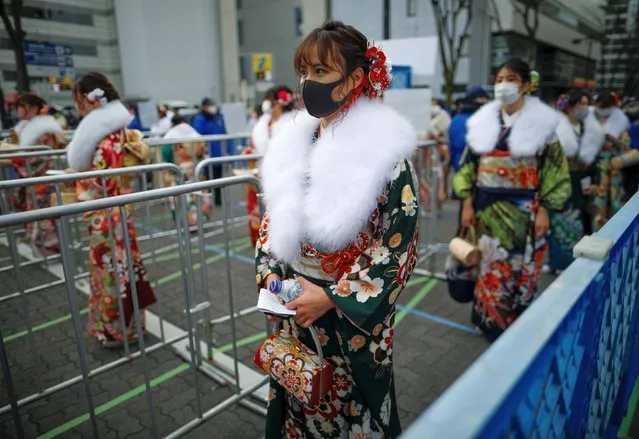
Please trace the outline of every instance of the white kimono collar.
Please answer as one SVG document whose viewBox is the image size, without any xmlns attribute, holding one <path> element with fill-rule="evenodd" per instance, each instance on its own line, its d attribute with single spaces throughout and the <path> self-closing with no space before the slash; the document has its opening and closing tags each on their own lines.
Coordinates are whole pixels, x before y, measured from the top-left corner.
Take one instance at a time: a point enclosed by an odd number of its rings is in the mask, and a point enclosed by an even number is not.
<svg viewBox="0 0 639 439">
<path fill-rule="evenodd" d="M 271 120 L 271 114 L 266 114 L 262 115 L 253 129 L 251 135 L 252 141 L 257 154 L 265 154 L 267 150 L 271 138 L 274 137 L 281 128 L 286 122 L 291 120 L 295 117 L 296 111 L 291 111 L 283 113 L 280 117 L 269 129 L 269 125 Z"/>
<path fill-rule="evenodd" d="M 573 157 L 577 155 L 580 161 L 585 164 L 591 164 L 595 159 L 605 141 L 605 132 L 602 127 L 596 119 L 592 112 L 591 111 L 583 122 L 583 131 L 580 137 L 578 137 L 568 117 L 562 113 L 559 113 L 560 121 L 556 131 L 557 137 L 567 157 Z"/>
<path fill-rule="evenodd" d="M 128 126 L 133 118 L 128 109 L 119 101 L 112 101 L 103 106 L 91 111 L 81 122 L 77 128 L 71 141 L 67 148 L 67 158 L 70 167 L 78 171 L 90 169 L 92 162 L 95 149 L 99 142 L 109 134 Z"/>
<path fill-rule="evenodd" d="M 269 218 L 269 250 L 281 263 L 299 260 L 301 243 L 309 242 L 325 251 L 336 251 L 353 242 L 364 227 L 377 204 L 378 197 L 390 179 L 391 174 L 397 164 L 413 155 L 417 144 L 416 132 L 410 123 L 388 106 L 361 98 L 343 117 L 330 125 L 316 143 L 312 143 L 314 134 L 319 126 L 319 120 L 301 111 L 271 139 L 268 150 L 261 164 L 260 174 Z"/>
<path fill-rule="evenodd" d="M 507 139 L 510 152 L 513 156 L 520 157 L 534 156 L 540 152 L 553 137 L 560 118 L 556 111 L 542 102 L 536 97 L 525 97 L 524 104 L 513 122 L 510 134 Z M 493 151 L 497 145 L 502 130 L 500 120 L 501 102 L 496 100 L 482 106 L 467 122 L 468 129 L 466 139 L 469 147 L 475 154 L 487 154 Z"/>
<path fill-rule="evenodd" d="M 64 130 L 62 128 L 52 116 L 48 115 L 39 115 L 34 117 L 23 126 L 19 135 L 19 146 L 26 146 L 35 145 L 39 138 L 47 134 L 61 134 Z"/>
<path fill-rule="evenodd" d="M 624 112 L 617 107 L 613 107 L 612 113 L 611 114 L 606 121 L 606 123 L 602 125 L 604 130 L 606 134 L 609 134 L 618 139 L 619 139 L 624 132 L 628 130 L 630 126 L 630 122 L 628 118 Z M 601 124 L 596 117 L 594 107 L 590 107 L 590 112 L 597 121 L 601 126 Z"/>
</svg>

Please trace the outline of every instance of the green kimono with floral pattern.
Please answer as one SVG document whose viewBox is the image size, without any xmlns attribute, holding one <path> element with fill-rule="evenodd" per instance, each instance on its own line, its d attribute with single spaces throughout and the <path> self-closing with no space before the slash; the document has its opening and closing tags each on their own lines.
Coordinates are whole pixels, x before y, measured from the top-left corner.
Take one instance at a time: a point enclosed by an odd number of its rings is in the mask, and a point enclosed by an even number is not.
<svg viewBox="0 0 639 439">
<path fill-rule="evenodd" d="M 314 323 L 320 339 L 324 356 L 332 365 L 334 370 L 333 388 L 316 407 L 304 406 L 271 379 L 266 438 L 395 438 L 401 431 L 396 407 L 393 368 L 393 327 L 396 302 L 416 264 L 418 240 L 417 228 L 419 212 L 416 194 L 416 178 L 410 161 L 402 161 L 395 169 L 389 183 L 378 197 L 378 202 L 358 240 L 340 251 L 325 253 L 307 243 L 302 246 L 300 261 L 282 267 L 269 253 L 269 217 L 267 212 L 262 222 L 256 249 L 257 284 L 262 287 L 264 279 L 272 273 L 289 278 L 298 274 L 324 288 L 326 293 L 335 303 L 336 309 L 330 311 Z M 291 319 L 282 324 L 314 351 L 315 346 L 309 333 Z"/>
<path fill-rule="evenodd" d="M 478 245 L 482 252 L 482 258 L 475 287 L 475 297 L 471 320 L 492 341 L 504 332 L 526 308 L 537 298 L 539 293 L 537 288 L 544 254 L 547 245 L 545 237 L 538 239 L 534 236 L 534 222 L 540 205 L 550 211 L 561 209 L 571 193 L 570 173 L 567 160 L 559 142 L 549 142 L 537 156 L 513 157 L 508 147 L 506 134 L 491 153 L 478 155 L 467 149 L 465 163 L 454 177 L 454 191 L 461 199 L 472 198 L 475 212 L 475 226 Z"/>
</svg>

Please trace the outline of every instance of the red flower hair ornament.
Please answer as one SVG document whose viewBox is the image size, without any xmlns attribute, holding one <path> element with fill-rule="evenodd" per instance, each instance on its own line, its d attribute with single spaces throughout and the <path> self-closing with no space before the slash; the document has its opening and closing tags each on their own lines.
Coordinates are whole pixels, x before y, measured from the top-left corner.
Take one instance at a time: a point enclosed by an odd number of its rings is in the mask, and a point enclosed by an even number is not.
<svg viewBox="0 0 639 439">
<path fill-rule="evenodd" d="M 291 104 L 293 100 L 293 94 L 285 90 L 280 90 L 277 95 L 277 102 L 281 105 L 285 107 Z"/>
<path fill-rule="evenodd" d="M 390 61 L 380 47 L 369 42 L 369 47 L 366 52 L 366 58 L 369 63 L 369 71 L 368 75 L 364 77 L 360 85 L 355 88 L 346 106 L 350 106 L 361 96 L 365 96 L 371 99 L 379 98 L 384 91 L 388 89 L 392 80 L 392 67 Z"/>
</svg>

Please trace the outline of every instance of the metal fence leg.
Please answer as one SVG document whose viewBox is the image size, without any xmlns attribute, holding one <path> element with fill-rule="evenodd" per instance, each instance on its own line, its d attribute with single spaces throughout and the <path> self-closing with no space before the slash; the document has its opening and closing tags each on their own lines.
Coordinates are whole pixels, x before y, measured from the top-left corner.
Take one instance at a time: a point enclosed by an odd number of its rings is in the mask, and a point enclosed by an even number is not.
<svg viewBox="0 0 639 439">
<path fill-rule="evenodd" d="M 133 260 L 131 240 L 128 230 L 128 219 L 125 205 L 120 206 L 121 224 L 123 231 L 128 272 L 133 305 L 134 315 L 136 322 L 138 341 L 140 348 L 144 372 L 145 384 L 145 390 L 148 408 L 151 421 L 151 432 L 154 438 L 158 437 L 156 420 L 150 383 L 151 377 L 148 361 L 145 348 L 144 334 L 142 328 L 142 322 L 137 289 L 136 276 Z M 128 337 L 128 327 L 123 327 L 122 330 L 125 341 Z"/>
<path fill-rule="evenodd" d="M 67 227 L 67 223 L 62 218 L 57 220 L 60 240 L 60 249 L 62 258 L 65 281 L 68 295 L 68 299 L 73 325 L 76 344 L 78 351 L 83 384 L 94 438 L 99 438 L 97 423 L 92 394 L 90 389 L 89 374 L 86 358 L 83 334 L 81 330 L 81 322 L 78 310 L 77 295 L 75 284 L 73 269 L 73 262 L 69 253 L 70 251 L 64 243 L 69 243 L 70 234 Z"/>
<path fill-rule="evenodd" d="M 158 293 L 158 288 L 157 284 L 154 288 L 156 293 L 157 301 L 158 319 L 159 317 L 161 341 L 165 341 L 165 337 L 164 322 L 162 302 L 160 295 Z M 145 208 L 146 220 L 148 224 L 148 229 L 150 236 L 151 241 L 153 241 L 154 234 L 150 209 L 149 202 L 145 202 Z M 154 270 L 157 268 L 157 261 L 156 250 L 153 246 L 151 253 L 152 266 Z M 142 190 L 144 191 L 148 190 L 146 173 L 142 179 Z"/>
<path fill-rule="evenodd" d="M 104 209 L 107 223 L 108 237 L 111 250 L 111 263 L 113 272 L 115 277 L 114 287 L 118 308 L 118 314 L 120 326 L 124 332 L 126 328 L 122 300 L 118 279 L 119 270 L 117 264 L 117 253 L 114 235 L 114 229 L 117 225 L 113 223 L 110 208 Z M 124 345 L 124 356 L 130 356 L 130 348 L 128 338 L 124 337 L 123 341 Z M 106 199 L 107 195 L 106 179 L 104 177 L 102 181 L 103 192 Z M 128 235 L 126 226 L 123 231 L 123 235 Z"/>
<path fill-rule="evenodd" d="M 174 200 L 176 205 L 176 212 L 180 212 L 176 216 L 176 220 L 178 232 L 178 242 L 180 255 L 180 262 L 183 275 L 182 278 L 184 290 L 185 306 L 185 311 L 187 319 L 187 328 L 189 344 L 189 348 L 191 356 L 191 368 L 193 372 L 198 416 L 201 417 L 203 413 L 199 391 L 199 377 L 198 373 L 200 344 L 198 343 L 193 330 L 194 324 L 193 317 L 191 313 L 192 304 L 189 289 L 189 282 L 187 278 L 187 270 L 192 270 L 192 266 L 189 266 L 190 258 L 187 259 L 188 252 L 185 250 L 180 229 L 185 233 L 187 242 L 190 238 L 188 228 L 183 226 L 182 221 L 188 221 L 185 214 L 186 210 L 182 210 L 182 204 L 186 203 L 185 195 L 180 195 Z"/>
<path fill-rule="evenodd" d="M 16 286 L 21 299 L 22 310 L 24 322 L 26 326 L 27 336 L 27 341 L 35 370 L 37 371 L 35 379 L 37 388 L 39 392 L 42 390 L 42 385 L 40 361 L 35 344 L 32 328 L 29 310 L 29 302 L 26 296 L 26 286 L 21 272 L 20 263 L 17 246 L 17 241 L 14 234 L 14 226 L 7 228 L 7 237 L 16 278 Z"/>
<path fill-rule="evenodd" d="M 229 308 L 231 320 L 231 325 L 232 341 L 234 357 L 234 372 L 236 376 L 236 393 L 241 392 L 238 359 L 237 335 L 233 297 L 232 267 L 230 243 L 228 237 L 228 225 L 229 211 L 228 200 L 229 202 L 227 187 L 222 187 L 223 222 L 224 232 L 226 238 L 225 243 L 226 266 L 228 287 Z"/>
<path fill-rule="evenodd" d="M 0 362 L 2 366 L 3 378 L 6 390 L 10 403 L 12 415 L 18 436 L 18 438 L 23 439 L 24 437 L 24 432 L 18 408 L 17 399 L 14 391 L 10 368 L 5 347 L 1 327 L 0 329 Z"/>
</svg>

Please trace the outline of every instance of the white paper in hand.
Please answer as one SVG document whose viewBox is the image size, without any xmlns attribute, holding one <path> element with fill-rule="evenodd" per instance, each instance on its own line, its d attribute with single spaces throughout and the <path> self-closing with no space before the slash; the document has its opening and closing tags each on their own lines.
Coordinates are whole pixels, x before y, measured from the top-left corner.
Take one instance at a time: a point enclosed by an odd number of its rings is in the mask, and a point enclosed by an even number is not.
<svg viewBox="0 0 639 439">
<path fill-rule="evenodd" d="M 265 289 L 261 289 L 258 298 L 257 306 L 258 310 L 264 313 L 278 316 L 287 317 L 291 316 L 296 315 L 296 311 L 287 309 L 279 300 L 276 295 Z"/>
</svg>

